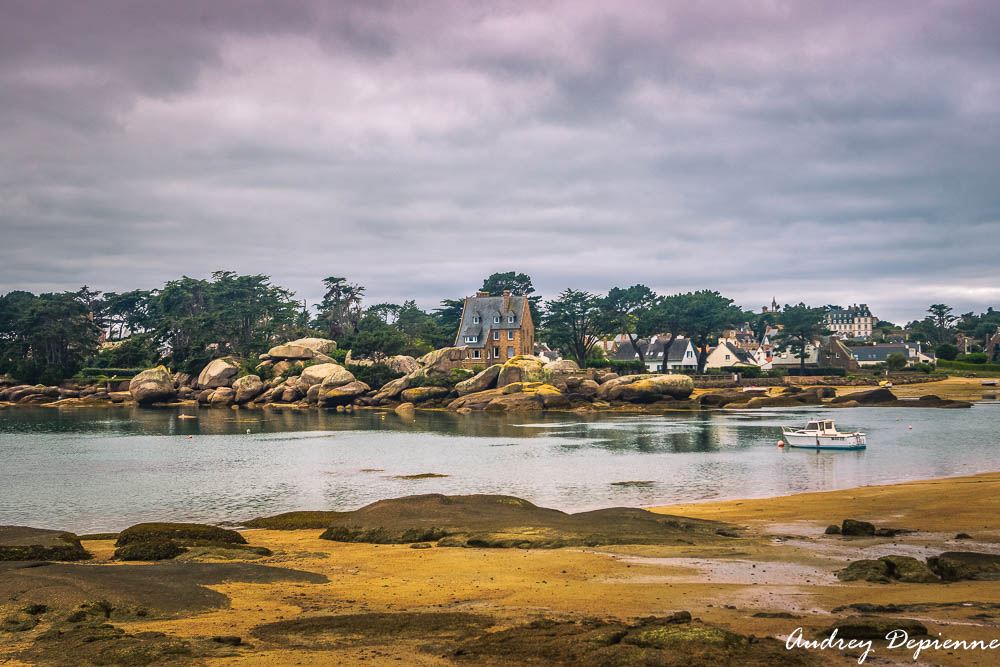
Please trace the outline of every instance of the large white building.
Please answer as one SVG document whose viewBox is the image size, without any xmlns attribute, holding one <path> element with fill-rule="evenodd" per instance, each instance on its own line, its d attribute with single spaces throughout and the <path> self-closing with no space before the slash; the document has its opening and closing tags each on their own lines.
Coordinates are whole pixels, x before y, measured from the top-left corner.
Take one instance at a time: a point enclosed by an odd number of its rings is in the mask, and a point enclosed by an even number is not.
<svg viewBox="0 0 1000 667">
<path fill-rule="evenodd" d="M 877 320 L 872 314 L 866 303 L 845 308 L 834 306 L 827 307 L 826 320 L 826 327 L 843 339 L 866 339 L 871 336 Z"/>
</svg>

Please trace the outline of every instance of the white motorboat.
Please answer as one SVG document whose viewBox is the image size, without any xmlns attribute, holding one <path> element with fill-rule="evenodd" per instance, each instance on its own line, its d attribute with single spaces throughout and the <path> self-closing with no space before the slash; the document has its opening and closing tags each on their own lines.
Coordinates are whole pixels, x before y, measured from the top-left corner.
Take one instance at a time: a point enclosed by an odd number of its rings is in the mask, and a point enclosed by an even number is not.
<svg viewBox="0 0 1000 667">
<path fill-rule="evenodd" d="M 805 428 L 797 429 L 786 427 L 782 428 L 785 443 L 788 447 L 821 450 L 859 450 L 866 449 L 866 435 L 862 432 L 840 432 L 836 430 L 833 420 L 817 420 L 808 422 Z"/>
</svg>

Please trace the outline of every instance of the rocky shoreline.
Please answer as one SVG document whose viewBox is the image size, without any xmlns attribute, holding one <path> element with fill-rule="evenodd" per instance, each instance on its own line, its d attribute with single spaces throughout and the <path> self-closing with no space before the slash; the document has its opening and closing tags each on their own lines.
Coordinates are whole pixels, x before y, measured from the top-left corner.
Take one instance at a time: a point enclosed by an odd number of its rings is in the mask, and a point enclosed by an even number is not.
<svg viewBox="0 0 1000 667">
<path fill-rule="evenodd" d="M 816 387 L 790 384 L 740 391 L 735 383 L 708 383 L 724 385 L 698 389 L 691 376 L 664 374 L 619 375 L 602 369 L 580 369 L 571 361 L 548 362 L 538 357 L 520 356 L 473 373 L 456 364 L 465 352 L 460 348 L 443 348 L 418 359 L 401 356 L 387 360 L 388 367 L 403 375 L 375 389 L 357 378 L 347 365 L 334 361 L 335 340 L 306 338 L 276 346 L 260 357 L 257 374 L 245 374 L 236 359 L 228 356 L 211 361 L 196 377 L 182 373 L 172 374 L 163 366 L 144 371 L 115 389 L 69 385 L 57 387 L 18 385 L 0 389 L 0 405 L 65 407 L 106 404 L 185 405 L 241 409 L 276 408 L 326 408 L 340 411 L 367 408 L 393 409 L 405 417 L 417 409 L 447 409 L 459 412 L 606 411 L 653 412 L 686 410 L 747 409 L 804 406 L 856 407 L 860 406 L 946 408 L 970 407 L 970 403 L 927 394 L 918 401 L 900 400 L 888 389 L 879 388 L 838 396 L 836 387 L 857 387 L 856 378 L 820 378 Z"/>
</svg>

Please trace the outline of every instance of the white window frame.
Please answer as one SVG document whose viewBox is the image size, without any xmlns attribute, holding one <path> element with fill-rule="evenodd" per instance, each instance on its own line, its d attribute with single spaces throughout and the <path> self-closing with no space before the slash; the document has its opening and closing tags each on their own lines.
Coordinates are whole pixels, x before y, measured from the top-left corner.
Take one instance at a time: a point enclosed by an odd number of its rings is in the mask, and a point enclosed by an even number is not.
<svg viewBox="0 0 1000 667">
<path fill-rule="evenodd" d="M 509 358 L 515 356 L 513 346 L 508 346 L 507 353 Z"/>
<path fill-rule="evenodd" d="M 499 324 L 501 320 L 499 314 L 498 316 L 494 316 L 493 321 L 494 324 Z"/>
<path fill-rule="evenodd" d="M 480 359 L 481 357 L 481 351 L 477 349 L 476 349 L 472 351 L 472 358 L 475 359 Z"/>
<path fill-rule="evenodd" d="M 480 322 L 480 317 L 478 316 L 473 316 L 473 323 L 475 324 L 479 324 Z"/>
<path fill-rule="evenodd" d="M 474 343 L 478 342 L 478 336 L 466 336 L 465 341 L 467 343 Z"/>
<path fill-rule="evenodd" d="M 507 340 L 510 341 L 514 340 L 514 331 L 512 330 L 508 330 L 507 334 Z"/>
<path fill-rule="evenodd" d="M 515 318 L 513 315 L 509 315 L 507 319 L 508 323 L 513 324 L 515 320 Z"/>
<path fill-rule="evenodd" d="M 494 358 L 500 358 L 500 348 L 496 346 L 495 345 L 493 350 L 494 356 Z"/>
<path fill-rule="evenodd" d="M 493 334 L 493 339 L 494 341 L 498 341 L 500 339 L 499 336 L 499 331 L 494 331 Z"/>
</svg>

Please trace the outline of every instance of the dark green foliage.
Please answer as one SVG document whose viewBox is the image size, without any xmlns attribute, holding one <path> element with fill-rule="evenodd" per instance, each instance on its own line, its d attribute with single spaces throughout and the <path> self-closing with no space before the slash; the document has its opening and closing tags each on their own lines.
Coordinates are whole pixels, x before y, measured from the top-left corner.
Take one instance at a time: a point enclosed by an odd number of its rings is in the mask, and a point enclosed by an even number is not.
<svg viewBox="0 0 1000 667">
<path fill-rule="evenodd" d="M 908 363 L 906 356 L 901 353 L 896 352 L 888 355 L 886 359 L 886 365 L 890 371 L 899 371 L 906 367 Z"/>
<path fill-rule="evenodd" d="M 811 308 L 800 302 L 797 306 L 786 305 L 779 316 L 779 323 L 784 327 L 773 342 L 780 348 L 793 350 L 800 359 L 800 366 L 798 375 L 806 375 L 805 361 L 806 353 L 806 346 L 822 335 L 830 333 L 825 326 L 826 308 Z"/>
<path fill-rule="evenodd" d="M 977 352 L 966 354 L 958 355 L 954 360 L 964 363 L 977 364 L 985 364 L 988 360 L 987 354 L 983 352 Z"/>
<path fill-rule="evenodd" d="M 655 319 L 649 315 L 656 304 L 657 298 L 654 292 L 644 285 L 637 284 L 627 288 L 612 288 L 600 302 L 600 307 L 603 320 L 602 327 L 604 331 L 625 334 L 628 338 L 628 343 L 639 356 L 639 360 L 644 362 L 644 346 L 638 344 L 639 339 L 655 333 Z"/>
<path fill-rule="evenodd" d="M 461 317 L 464 307 L 464 299 L 446 299 L 441 301 L 441 306 L 433 311 L 431 315 L 434 319 L 437 325 L 442 338 L 437 343 L 436 347 L 441 347 L 450 346 L 455 343 L 458 333 Z"/>
<path fill-rule="evenodd" d="M 0 297 L 0 374 L 8 373 L 22 382 L 29 383 L 55 384 L 75 374 L 84 364 L 84 360 L 94 354 L 98 345 L 99 330 L 92 320 L 88 302 L 77 293 L 47 293 L 36 296 L 28 292 L 14 291 Z"/>
<path fill-rule="evenodd" d="M 951 361 L 956 359 L 959 353 L 958 349 L 956 346 L 949 343 L 942 343 L 935 348 L 935 354 L 937 358 Z"/>
<path fill-rule="evenodd" d="M 155 561 L 171 559 L 188 550 L 172 540 L 162 537 L 153 537 L 148 540 L 127 544 L 116 549 L 114 556 L 115 560 L 130 561 Z"/>
<path fill-rule="evenodd" d="M 264 383 L 274 378 L 275 374 L 273 368 L 269 366 L 258 368 L 262 362 L 256 354 L 244 359 L 240 362 L 237 377 L 240 378 L 249 375 L 257 375 Z"/>
<path fill-rule="evenodd" d="M 337 349 L 332 351 L 327 355 L 329 356 L 342 365 L 345 363 L 348 351 L 347 349 Z"/>
<path fill-rule="evenodd" d="M 284 381 L 292 377 L 299 376 L 304 369 L 308 367 L 316 364 L 316 362 L 312 360 L 305 360 L 303 361 L 298 361 L 293 363 L 291 367 L 282 372 L 280 376 Z M 271 370 L 272 379 L 274 375 L 274 370 Z"/>
<path fill-rule="evenodd" d="M 606 368 L 620 375 L 629 375 L 647 373 L 646 365 L 642 361 L 636 360 L 627 361 L 611 360 L 605 358 L 601 360 L 588 360 L 588 365 L 595 368 Z"/>
<path fill-rule="evenodd" d="M 609 332 L 604 331 L 599 297 L 587 292 L 570 289 L 565 289 L 556 299 L 546 302 L 546 314 L 544 320 L 548 342 L 562 351 L 565 356 L 573 360 L 582 368 L 586 368 L 590 353 L 602 335 Z"/>
<path fill-rule="evenodd" d="M 344 335 L 355 332 L 361 317 L 361 300 L 366 288 L 360 285 L 348 283 L 344 277 L 328 277 L 322 281 L 326 289 L 322 302 L 318 307 L 317 319 L 313 322 L 314 326 L 324 332 L 326 336 L 339 342 Z"/>
<path fill-rule="evenodd" d="M 102 350 L 87 362 L 90 367 L 106 369 L 104 374 L 110 375 L 106 370 L 127 368 L 140 368 L 144 369 L 154 367 L 158 364 L 159 356 L 158 346 L 152 336 L 148 334 L 136 334 Z"/>
<path fill-rule="evenodd" d="M 402 376 L 404 374 L 394 370 L 387 365 L 380 363 L 369 365 L 352 365 L 347 368 L 355 377 L 359 381 L 363 382 L 373 388 L 380 388 L 385 384 Z"/>
<path fill-rule="evenodd" d="M 985 363 L 981 364 L 973 363 L 968 363 L 957 361 L 950 361 L 940 360 L 937 364 L 938 368 L 954 370 L 979 371 L 983 371 L 1000 372 L 1000 363 Z"/>
<path fill-rule="evenodd" d="M 141 523 L 128 528 L 120 533 L 116 542 L 117 547 L 139 542 L 145 542 L 156 539 L 203 540 L 213 542 L 237 544 L 246 544 L 246 540 L 236 531 L 214 526 L 189 523 Z"/>
<path fill-rule="evenodd" d="M 441 387 L 451 389 L 458 383 L 468 379 L 474 375 L 474 371 L 460 368 L 455 368 L 448 371 L 447 375 L 441 376 L 418 376 L 411 379 L 408 388 L 431 387 Z"/>
</svg>

